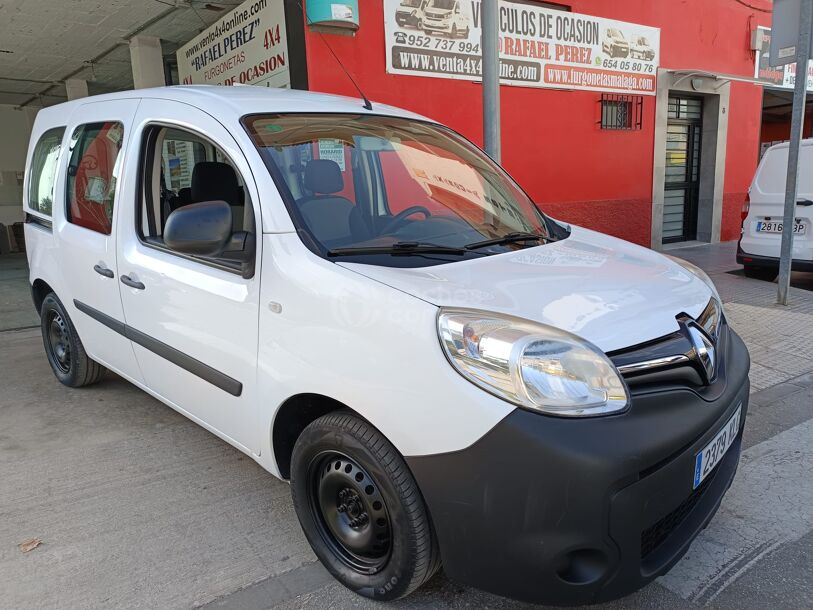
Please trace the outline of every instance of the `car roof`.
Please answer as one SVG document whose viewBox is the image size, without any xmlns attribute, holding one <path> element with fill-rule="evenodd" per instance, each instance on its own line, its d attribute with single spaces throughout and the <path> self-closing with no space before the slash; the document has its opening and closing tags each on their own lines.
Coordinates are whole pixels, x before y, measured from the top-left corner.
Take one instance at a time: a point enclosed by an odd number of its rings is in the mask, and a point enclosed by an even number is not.
<svg viewBox="0 0 813 610">
<path fill-rule="evenodd" d="M 776 144 L 769 147 L 768 151 L 786 148 L 788 148 L 790 143 L 787 141 Z M 800 146 L 813 146 L 813 138 L 808 138 L 800 140 Z"/>
<path fill-rule="evenodd" d="M 248 114 L 263 113 L 366 113 L 432 121 L 425 117 L 396 107 L 372 102 L 373 111 L 364 110 L 362 99 L 306 91 L 247 85 L 221 86 L 208 85 L 179 85 L 174 86 L 140 89 L 86 97 L 41 109 L 38 119 L 43 120 L 52 115 L 59 116 L 61 122 L 79 106 L 108 101 L 132 99 L 161 99 L 185 103 L 200 109 L 221 120 L 234 121 Z"/>
</svg>

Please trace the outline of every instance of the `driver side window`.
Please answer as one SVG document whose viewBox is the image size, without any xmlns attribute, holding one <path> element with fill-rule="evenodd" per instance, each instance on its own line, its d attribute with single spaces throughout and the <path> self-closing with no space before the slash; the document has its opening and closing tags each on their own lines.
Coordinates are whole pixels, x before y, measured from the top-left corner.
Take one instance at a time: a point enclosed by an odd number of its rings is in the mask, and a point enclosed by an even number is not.
<svg viewBox="0 0 813 610">
<path fill-rule="evenodd" d="M 222 148 L 200 135 L 179 128 L 156 126 L 146 130 L 144 138 L 142 181 L 143 191 L 138 222 L 139 236 L 144 243 L 161 248 L 166 248 L 163 240 L 164 228 L 170 215 L 175 211 L 191 204 L 209 201 L 225 201 L 231 209 L 232 233 L 244 232 L 253 234 L 255 230 L 254 212 L 246 185 L 241 175 Z M 217 257 L 195 256 L 200 259 L 239 270 L 240 264 Z"/>
</svg>

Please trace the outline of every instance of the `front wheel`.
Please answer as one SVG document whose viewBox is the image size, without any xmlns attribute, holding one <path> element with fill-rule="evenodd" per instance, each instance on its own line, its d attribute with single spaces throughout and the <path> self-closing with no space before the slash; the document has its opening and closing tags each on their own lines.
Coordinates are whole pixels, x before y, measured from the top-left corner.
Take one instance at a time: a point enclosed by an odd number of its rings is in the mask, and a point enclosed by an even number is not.
<svg viewBox="0 0 813 610">
<path fill-rule="evenodd" d="M 79 387 L 92 384 L 101 380 L 106 370 L 103 366 L 89 358 L 76 330 L 63 305 L 53 292 L 44 298 L 41 310 L 41 330 L 45 349 L 48 360 L 54 374 L 61 383 L 70 387 Z"/>
<path fill-rule="evenodd" d="M 291 482 L 293 501 L 301 526 L 315 553 L 335 578 L 349 589 L 363 596 L 380 601 L 389 601 L 408 595 L 431 577 L 439 568 L 439 554 L 426 507 L 416 483 L 403 459 L 392 444 L 367 422 L 350 413 L 340 411 L 323 416 L 306 427 L 295 444 L 292 457 Z"/>
<path fill-rule="evenodd" d="M 749 265 L 744 265 L 744 272 L 745 276 L 752 279 L 756 279 L 771 282 L 778 276 L 778 270 L 770 267 L 757 267 Z"/>
</svg>

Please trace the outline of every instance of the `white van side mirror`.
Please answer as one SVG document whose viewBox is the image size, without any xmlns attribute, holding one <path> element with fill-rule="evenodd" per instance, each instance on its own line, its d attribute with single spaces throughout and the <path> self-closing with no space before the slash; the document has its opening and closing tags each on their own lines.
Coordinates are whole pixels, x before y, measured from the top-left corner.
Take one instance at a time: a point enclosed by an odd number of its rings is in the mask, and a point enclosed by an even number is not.
<svg viewBox="0 0 813 610">
<path fill-rule="evenodd" d="M 232 235 L 232 214 L 230 206 L 224 201 L 208 201 L 197 203 L 189 204 L 177 209 L 170 214 L 165 225 L 163 238 L 166 246 L 172 250 L 186 254 L 202 256 L 219 256 L 230 240 Z"/>
</svg>

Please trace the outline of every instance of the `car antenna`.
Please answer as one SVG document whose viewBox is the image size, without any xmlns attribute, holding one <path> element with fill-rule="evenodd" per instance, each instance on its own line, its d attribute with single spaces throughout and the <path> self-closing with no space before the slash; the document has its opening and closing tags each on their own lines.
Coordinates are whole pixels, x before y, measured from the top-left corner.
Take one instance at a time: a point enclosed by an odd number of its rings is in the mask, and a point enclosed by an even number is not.
<svg viewBox="0 0 813 610">
<path fill-rule="evenodd" d="M 321 32 L 317 28 L 316 33 L 317 33 L 345 74 L 357 90 L 364 102 L 363 107 L 367 110 L 373 110 L 372 104 L 360 87 L 351 75 L 330 45 Z M 301 0 L 296 0 L 305 17 L 309 26 L 314 26 L 313 22 L 308 18 L 306 9 L 304 8 Z"/>
</svg>

